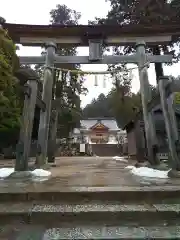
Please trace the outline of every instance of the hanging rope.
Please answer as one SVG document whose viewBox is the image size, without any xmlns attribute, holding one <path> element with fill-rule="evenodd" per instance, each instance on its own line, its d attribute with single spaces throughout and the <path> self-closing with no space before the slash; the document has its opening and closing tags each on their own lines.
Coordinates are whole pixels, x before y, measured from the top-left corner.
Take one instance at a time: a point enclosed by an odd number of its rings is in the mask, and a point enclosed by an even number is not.
<svg viewBox="0 0 180 240">
<path fill-rule="evenodd" d="M 67 83 L 69 86 L 70 82 L 71 74 L 75 74 L 79 76 L 78 77 L 79 82 L 83 82 L 87 79 L 84 78 L 84 75 L 94 75 L 95 77 L 94 82 L 94 86 L 98 86 L 98 75 L 104 75 L 103 82 L 103 88 L 107 87 L 106 86 L 106 75 L 110 75 L 110 77 L 114 79 L 115 84 L 118 90 L 120 84 L 119 80 L 127 78 L 126 81 L 133 78 L 132 71 L 136 69 L 142 70 L 144 68 L 149 68 L 150 62 L 147 61 L 144 65 L 145 66 L 141 67 L 137 66 L 132 68 L 126 69 L 117 69 L 105 71 L 84 71 L 77 69 L 69 69 L 53 67 L 46 66 L 42 67 L 45 69 L 49 69 L 53 71 L 58 71 L 66 74 Z"/>
</svg>

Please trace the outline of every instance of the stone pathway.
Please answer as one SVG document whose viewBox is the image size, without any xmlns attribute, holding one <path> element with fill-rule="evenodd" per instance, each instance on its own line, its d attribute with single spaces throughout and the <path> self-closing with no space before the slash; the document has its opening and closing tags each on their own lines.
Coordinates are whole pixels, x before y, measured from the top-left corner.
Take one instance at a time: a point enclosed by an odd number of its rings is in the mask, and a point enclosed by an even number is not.
<svg viewBox="0 0 180 240">
<path fill-rule="evenodd" d="M 10 213 L 13 214 L 23 213 L 27 213 L 27 215 L 31 215 L 34 213 L 42 212 L 47 213 L 79 213 L 86 212 L 84 213 L 92 212 L 90 213 L 97 212 L 103 213 L 118 212 L 156 212 L 154 213 L 161 212 L 168 212 L 166 213 L 173 211 L 179 213 L 180 213 L 180 200 L 179 198 L 179 203 L 165 203 L 167 204 L 161 203 L 157 203 L 153 204 L 149 203 L 138 203 L 140 204 L 134 203 L 121 203 L 117 201 L 91 201 L 88 203 L 72 203 L 54 202 L 51 204 L 47 202 L 36 202 L 38 203 L 32 202 L 23 202 L 15 203 L 11 202 L 5 203 L 0 203 L 0 214 Z"/>
<path fill-rule="evenodd" d="M 37 182 L 17 180 L 0 180 L 0 240 L 34 240 L 81 239 L 167 239 L 180 239 L 180 191 L 179 180 L 152 181 L 134 177 L 124 167 L 135 163 L 131 161 L 127 163 L 114 160 L 108 157 L 65 157 L 56 160 L 57 167 L 51 167 L 52 177 L 44 182 Z M 131 215 L 131 220 L 127 223 L 124 218 Z M 166 201 L 167 194 L 173 198 Z M 7 166 L 13 166 L 10 161 Z M 83 214 L 87 215 L 82 221 Z M 168 215 L 171 221 L 166 220 Z M 91 218 L 94 221 L 88 222 Z"/>
<path fill-rule="evenodd" d="M 153 239 L 158 238 L 171 239 L 180 238 L 180 226 L 172 226 L 167 228 L 165 227 L 159 227 L 155 226 L 151 227 L 138 227 L 118 226 L 114 226 L 106 227 L 108 226 L 101 227 L 103 226 L 96 226 L 88 227 L 78 226 L 80 227 L 72 228 L 60 228 L 48 229 L 43 235 L 43 240 L 62 239 Z"/>
<path fill-rule="evenodd" d="M 52 173 L 52 177 L 48 181 L 44 182 L 38 182 L 20 181 L 8 180 L 0 181 L 0 192 L 20 192 L 25 191 L 34 192 L 41 192 L 45 190 L 48 192 L 55 191 L 60 191 L 66 189 L 69 191 L 76 189 L 89 188 L 96 188 L 98 192 L 102 188 L 120 188 L 124 188 L 156 186 L 162 186 L 162 188 L 165 186 L 179 186 L 179 180 L 177 179 L 158 180 L 150 179 L 144 179 L 137 177 L 131 175 L 127 169 L 123 169 L 128 165 L 131 165 L 135 163 L 132 160 L 127 163 L 119 161 L 114 160 L 109 157 L 64 157 L 56 159 L 56 167 L 52 167 L 50 170 Z M 1 161 L 1 166 L 3 166 L 2 163 Z M 8 164 L 10 165 L 10 161 Z"/>
<path fill-rule="evenodd" d="M 81 225 L 73 227 L 74 226 L 63 226 L 55 228 L 45 228 L 41 226 L 28 226 L 22 225 L 10 230 L 10 227 L 4 228 L 4 225 L 2 230 L 0 226 L 0 236 L 2 240 L 44 240 L 50 240 L 73 239 L 131 239 L 180 239 L 180 225 L 168 226 L 137 226 L 105 226 L 101 225 L 91 226 L 85 226 Z M 11 230 L 11 235 L 6 235 L 6 231 L 10 232 Z"/>
</svg>

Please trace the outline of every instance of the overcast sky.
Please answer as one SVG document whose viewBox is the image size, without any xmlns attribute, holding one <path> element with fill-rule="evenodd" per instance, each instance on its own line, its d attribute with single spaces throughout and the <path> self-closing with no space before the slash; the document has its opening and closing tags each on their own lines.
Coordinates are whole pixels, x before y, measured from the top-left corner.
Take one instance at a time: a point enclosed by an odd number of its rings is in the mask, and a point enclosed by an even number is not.
<svg viewBox="0 0 180 240">
<path fill-rule="evenodd" d="M 106 0 L 52 0 L 48 1 L 38 0 L 33 0 L 29 1 L 19 0 L 14 1 L 12 0 L 6 0 L 1 3 L 0 12 L 0 16 L 4 17 L 7 22 L 15 23 L 28 24 L 49 24 L 50 17 L 49 13 L 51 9 L 55 8 L 57 4 L 65 4 L 69 7 L 79 12 L 81 12 L 82 16 L 79 24 L 87 24 L 89 20 L 93 20 L 96 16 L 100 17 L 104 17 L 107 13 L 109 8 L 109 4 L 104 1 Z M 103 77 L 99 77 L 98 83 L 98 87 L 94 86 L 94 76 L 86 78 L 85 85 L 88 88 L 89 92 L 87 96 L 82 96 L 82 106 L 84 106 L 88 103 L 94 98 L 95 98 L 102 92 L 107 94 L 111 88 L 111 81 L 107 81 L 106 88 L 103 88 Z M 18 55 L 25 56 L 25 55 L 38 56 L 41 52 L 41 48 L 23 47 L 21 45 Z M 164 67 L 165 75 L 171 75 L 176 76 L 180 75 L 180 64 L 177 64 L 170 67 Z M 107 69 L 107 66 L 101 65 L 83 65 L 81 70 L 92 71 L 102 71 Z M 135 93 L 139 90 L 139 82 L 137 70 L 133 71 L 134 78 L 132 84 L 132 88 Z M 154 68 L 153 64 L 149 70 L 149 80 L 151 84 L 156 84 Z M 88 55 L 88 48 L 78 48 L 78 55 Z M 128 66 L 132 68 L 132 65 Z"/>
</svg>

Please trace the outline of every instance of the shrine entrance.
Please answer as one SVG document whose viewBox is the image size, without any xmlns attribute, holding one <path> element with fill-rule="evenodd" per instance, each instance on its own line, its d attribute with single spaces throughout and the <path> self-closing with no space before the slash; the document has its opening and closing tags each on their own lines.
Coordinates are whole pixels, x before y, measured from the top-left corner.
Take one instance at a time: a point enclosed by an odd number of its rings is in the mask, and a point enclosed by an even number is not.
<svg viewBox="0 0 180 240">
<path fill-rule="evenodd" d="M 28 57 L 26 56 L 20 57 L 20 63 L 25 65 L 30 64 L 44 64 L 44 74 L 42 98 L 41 101 L 45 104 L 45 108 L 41 109 L 39 130 L 38 135 L 37 161 L 41 166 L 46 162 L 47 150 L 51 113 L 54 112 L 55 119 L 51 127 L 52 134 L 51 139 L 51 147 L 56 140 L 57 125 L 58 105 L 60 99 L 52 99 L 53 79 L 53 72 L 56 67 L 56 63 L 91 64 L 111 64 L 132 63 L 136 64 L 139 71 L 139 76 L 143 115 L 144 120 L 147 146 L 148 160 L 153 166 L 159 163 L 156 156 L 157 142 L 154 124 L 152 114 L 149 108 L 148 104 L 151 99 L 151 95 L 148 78 L 148 68 L 150 63 L 172 63 L 172 55 L 152 55 L 146 53 L 146 48 L 155 45 L 169 43 L 179 29 L 179 25 L 169 26 L 155 26 L 148 27 L 137 25 L 132 27 L 128 26 L 107 26 L 103 25 L 95 26 L 44 26 L 12 24 L 5 23 L 4 28 L 8 29 L 10 35 L 15 42 L 27 46 L 46 46 L 46 55 L 37 57 Z M 62 47 L 73 46 L 89 46 L 89 56 L 60 56 L 55 53 L 57 44 Z M 135 47 L 136 53 L 132 55 L 124 56 L 120 55 L 116 56 L 109 56 L 103 55 L 103 46 L 124 46 L 130 45 Z M 26 133 L 21 134 L 21 144 L 23 144 L 23 161 L 27 163 L 29 154 L 30 135 L 29 132 L 33 130 L 27 126 Z M 28 109 L 34 110 L 34 101 L 30 101 L 30 106 L 27 106 Z M 172 160 L 176 168 L 180 161 L 177 158 Z M 172 145 L 169 150 L 172 154 Z M 29 98 L 35 98 L 32 94 Z M 63 71 L 69 71 L 67 68 Z M 169 125 L 166 124 L 168 130 Z M 161 98 L 163 102 L 163 96 Z M 16 170 L 19 170 L 17 166 Z"/>
<path fill-rule="evenodd" d="M 90 140 L 93 143 L 101 144 L 104 143 L 108 143 L 109 139 L 109 131 L 108 131 L 109 129 L 101 123 L 97 123 L 96 125 L 91 127 Z"/>
</svg>

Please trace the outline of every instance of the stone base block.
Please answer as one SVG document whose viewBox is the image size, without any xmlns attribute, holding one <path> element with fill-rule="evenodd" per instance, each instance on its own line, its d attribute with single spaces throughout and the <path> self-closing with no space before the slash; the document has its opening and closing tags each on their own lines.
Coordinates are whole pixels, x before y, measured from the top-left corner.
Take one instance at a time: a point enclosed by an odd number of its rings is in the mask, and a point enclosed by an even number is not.
<svg viewBox="0 0 180 240">
<path fill-rule="evenodd" d="M 171 178 L 180 178 L 180 171 L 171 169 L 168 173 L 168 176 Z"/>
<path fill-rule="evenodd" d="M 136 162 L 135 166 L 136 168 L 143 167 L 150 167 L 150 166 L 149 162 L 145 161 L 146 162 Z"/>
<path fill-rule="evenodd" d="M 167 164 L 163 162 L 162 162 L 159 164 L 151 167 L 158 170 L 162 170 L 165 171 L 169 170 L 169 168 Z"/>
<path fill-rule="evenodd" d="M 9 179 L 31 179 L 32 177 L 32 173 L 28 171 L 16 171 L 11 174 L 10 175 L 8 178 Z"/>
</svg>

